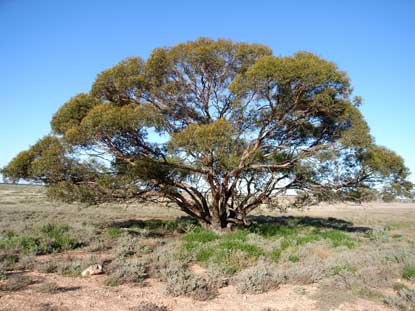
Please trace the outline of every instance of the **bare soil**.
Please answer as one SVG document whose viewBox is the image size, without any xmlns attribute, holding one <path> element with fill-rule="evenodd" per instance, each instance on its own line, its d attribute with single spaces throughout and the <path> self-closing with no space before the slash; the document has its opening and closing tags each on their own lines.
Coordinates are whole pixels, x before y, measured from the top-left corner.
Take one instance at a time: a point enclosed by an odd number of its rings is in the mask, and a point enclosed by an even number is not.
<svg viewBox="0 0 415 311">
<path fill-rule="evenodd" d="M 32 310 L 36 311 L 69 310 L 97 310 L 101 311 L 134 310 L 143 303 L 149 302 L 164 306 L 173 311 L 192 310 L 225 310 L 229 311 L 250 310 L 266 311 L 277 310 L 305 310 L 309 311 L 320 310 L 320 306 L 314 295 L 319 289 L 318 284 L 297 286 L 293 285 L 283 285 L 276 289 L 262 294 L 239 294 L 234 286 L 228 286 L 220 289 L 218 297 L 207 301 L 198 301 L 188 297 L 173 297 L 166 294 L 163 283 L 154 279 L 148 279 L 143 286 L 130 284 L 113 287 L 104 285 L 106 274 L 82 278 L 78 277 L 67 277 L 53 273 L 49 274 L 33 272 L 22 273 L 32 278 L 35 282 L 22 290 L 9 292 L 0 292 L 0 311 L 19 311 Z M 323 205 L 304 211 L 290 211 L 286 216 L 336 217 L 352 222 L 356 225 L 375 227 L 380 224 L 405 222 L 415 224 L 415 203 L 396 203 L 390 204 L 372 203 L 363 205 Z M 4 214 L 0 219 L 0 224 L 4 229 L 12 225 L 15 216 L 16 222 L 20 219 L 12 214 L 19 213 L 30 213 L 37 217 L 46 208 L 41 204 L 27 204 L 24 200 L 14 205 L 13 189 L 3 189 L 11 192 L 6 196 L 0 197 L 0 212 Z M 174 218 L 181 215 L 179 211 L 162 209 L 155 211 L 141 210 L 125 208 L 120 214 L 124 214 L 123 218 L 147 219 L 154 215 L 164 219 Z M 352 302 L 342 304 L 334 309 L 339 311 L 360 310 L 392 310 L 384 305 L 370 300 L 359 299 Z M 52 260 L 51 256 L 65 256 L 69 255 L 77 258 L 88 255 L 87 251 L 82 250 L 38 257 L 42 261 Z M 42 284 L 55 282 L 58 287 L 57 293 L 40 292 Z M 111 209 L 100 211 L 99 217 L 110 220 L 118 217 Z M 44 217 L 52 217 L 56 205 L 51 205 Z M 199 266 L 194 266 L 190 269 L 195 273 L 204 273 L 204 269 Z M 81 217 L 95 217 L 94 212 L 82 211 Z M 56 216 L 70 218 L 72 214 L 65 215 L 60 208 Z M 266 211 L 260 211 L 256 213 L 272 215 L 281 215 L 276 212 Z M 415 230 L 411 234 L 415 238 Z M 100 256 L 99 252 L 93 255 Z M 37 200 L 33 195 L 32 200 Z"/>
<path fill-rule="evenodd" d="M 207 301 L 198 301 L 185 297 L 172 297 L 165 294 L 163 284 L 154 280 L 148 280 L 145 287 L 126 285 L 115 287 L 103 286 L 104 275 L 82 278 L 72 278 L 64 277 L 54 274 L 42 274 L 30 272 L 29 275 L 39 282 L 22 291 L 3 294 L 0 298 L 0 310 L 32 311 L 59 310 L 86 310 L 115 311 L 128 310 L 139 305 L 144 302 L 149 302 L 166 306 L 171 310 L 183 311 L 188 310 L 204 310 L 208 311 L 221 310 L 233 311 L 246 310 L 271 310 L 298 311 L 302 310 L 306 311 L 319 310 L 315 300 L 309 297 L 317 290 L 316 286 L 302 286 L 304 293 L 296 293 L 296 286 L 286 285 L 266 293 L 254 295 L 242 295 L 237 293 L 235 287 L 231 286 L 220 289 L 220 293 L 215 299 Z M 335 309 L 339 311 L 359 310 L 391 310 L 384 306 L 370 301 L 360 300 L 352 304 L 344 304 Z M 55 282 L 59 287 L 59 291 L 53 294 L 38 292 L 38 287 L 45 282 Z"/>
</svg>

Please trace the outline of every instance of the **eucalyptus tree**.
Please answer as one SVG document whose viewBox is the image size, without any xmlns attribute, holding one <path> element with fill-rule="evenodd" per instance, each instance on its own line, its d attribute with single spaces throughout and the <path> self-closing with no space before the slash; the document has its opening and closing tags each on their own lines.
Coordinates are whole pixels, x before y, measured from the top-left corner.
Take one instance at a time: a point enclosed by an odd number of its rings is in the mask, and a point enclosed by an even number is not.
<svg viewBox="0 0 415 311">
<path fill-rule="evenodd" d="M 386 148 L 375 144 L 359 108 L 361 101 L 359 97 L 353 97 L 349 77 L 333 63 L 307 52 L 299 52 L 287 57 L 274 56 L 270 48 L 263 45 L 202 38 L 194 41 L 154 50 L 146 60 L 139 57 L 128 58 L 97 75 L 90 92 L 76 95 L 59 108 L 51 122 L 52 132 L 27 150 L 20 153 L 3 169 L 4 176 L 13 181 L 23 179 L 46 184 L 52 197 L 68 201 L 84 201 L 92 203 L 156 198 L 175 203 L 181 210 L 197 219 L 204 226 L 218 231 L 236 224 L 249 224 L 245 216 L 260 205 L 276 203 L 273 199 L 289 192 L 296 193 L 297 203 L 305 204 L 322 200 L 361 200 L 374 189 L 396 196 L 409 195 L 412 185 L 407 179 L 409 174 L 401 157 Z"/>
</svg>

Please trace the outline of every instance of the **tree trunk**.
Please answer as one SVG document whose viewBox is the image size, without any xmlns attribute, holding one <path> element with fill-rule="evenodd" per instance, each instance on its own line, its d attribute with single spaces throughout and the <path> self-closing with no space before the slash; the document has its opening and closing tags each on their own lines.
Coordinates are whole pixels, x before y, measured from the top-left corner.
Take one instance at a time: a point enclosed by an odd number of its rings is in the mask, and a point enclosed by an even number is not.
<svg viewBox="0 0 415 311">
<path fill-rule="evenodd" d="M 233 213 L 233 214 L 230 215 L 224 214 L 219 217 L 212 217 L 208 220 L 210 221 L 204 220 L 200 220 L 199 222 L 203 228 L 217 232 L 225 232 L 232 231 L 236 224 L 242 225 L 248 228 L 251 224 L 251 222 L 247 220 L 241 215 L 237 215 Z"/>
</svg>

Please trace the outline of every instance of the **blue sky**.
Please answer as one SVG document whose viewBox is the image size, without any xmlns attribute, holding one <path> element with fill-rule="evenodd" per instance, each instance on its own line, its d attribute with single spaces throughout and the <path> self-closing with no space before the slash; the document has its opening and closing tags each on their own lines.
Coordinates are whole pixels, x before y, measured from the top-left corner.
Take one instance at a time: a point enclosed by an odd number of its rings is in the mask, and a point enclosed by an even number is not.
<svg viewBox="0 0 415 311">
<path fill-rule="evenodd" d="M 0 167 L 4 166 L 20 151 L 25 149 L 50 131 L 49 122 L 52 115 L 67 99 L 78 93 L 88 91 L 97 73 L 128 56 L 147 56 L 153 48 L 172 45 L 200 37 L 225 38 L 241 41 L 262 43 L 271 47 L 276 55 L 289 55 L 298 50 L 310 51 L 337 63 L 339 67 L 349 73 L 356 95 L 362 96 L 364 100 L 362 111 L 378 144 L 385 145 L 403 156 L 411 170 L 415 173 L 415 124 L 413 120 L 415 113 L 415 0 L 373 1 L 287 1 L 155 1 L 90 1 L 0 0 Z"/>
</svg>

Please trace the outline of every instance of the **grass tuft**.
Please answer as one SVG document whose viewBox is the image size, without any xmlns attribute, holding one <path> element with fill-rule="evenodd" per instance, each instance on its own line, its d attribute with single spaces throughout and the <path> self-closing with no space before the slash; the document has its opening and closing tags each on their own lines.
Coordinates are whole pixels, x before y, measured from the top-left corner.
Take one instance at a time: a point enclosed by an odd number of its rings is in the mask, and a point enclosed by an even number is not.
<svg viewBox="0 0 415 311">
<path fill-rule="evenodd" d="M 414 280 L 415 278 L 415 265 L 406 265 L 404 268 L 402 275 L 403 278 L 409 280 Z"/>
</svg>

